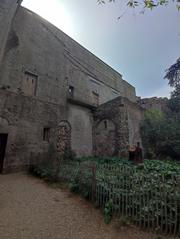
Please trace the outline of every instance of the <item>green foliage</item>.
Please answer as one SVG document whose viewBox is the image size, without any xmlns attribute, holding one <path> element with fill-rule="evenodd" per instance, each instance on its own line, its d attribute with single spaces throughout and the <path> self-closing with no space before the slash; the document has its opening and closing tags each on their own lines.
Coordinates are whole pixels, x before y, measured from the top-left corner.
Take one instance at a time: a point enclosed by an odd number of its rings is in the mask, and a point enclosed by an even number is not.
<svg viewBox="0 0 180 239">
<path fill-rule="evenodd" d="M 106 164 L 106 163 L 111 165 L 116 164 L 127 164 L 127 165 L 131 164 L 131 162 L 126 160 L 127 159 L 122 159 L 118 157 L 100 157 L 91 156 L 87 157 L 81 157 L 77 159 L 79 163 L 84 162 L 95 163 L 101 165 Z"/>
<path fill-rule="evenodd" d="M 122 217 L 121 217 L 119 221 L 120 226 L 128 226 L 130 223 L 128 217 L 124 217 L 126 216 Z"/>
<path fill-rule="evenodd" d="M 121 189 L 126 189 L 128 182 L 132 180 L 134 182 L 134 186 L 133 186 L 137 191 L 137 186 L 140 187 L 138 190 L 142 190 L 143 185 L 136 185 L 137 180 L 135 179 L 141 178 L 145 178 L 147 182 L 151 182 L 154 188 L 155 187 L 159 186 L 159 183 L 158 178 L 159 178 L 163 177 L 164 183 L 166 184 L 165 186 L 172 183 L 172 177 L 175 176 L 179 177 L 180 175 L 180 164 L 173 161 L 150 160 L 145 160 L 143 164 L 139 165 L 134 165 L 132 164 L 127 166 L 127 165 L 122 163 L 120 166 L 119 164 L 109 167 L 103 167 L 97 167 L 97 177 L 99 181 L 103 183 L 103 177 L 104 179 L 105 177 L 109 184 L 116 182 L 117 182 Z M 145 189 L 147 185 L 144 185 Z M 126 181 L 125 185 L 124 181 Z"/>
<path fill-rule="evenodd" d="M 91 168 L 89 169 L 88 170 L 87 166 L 82 163 L 83 164 L 76 164 L 74 165 L 71 177 L 69 181 L 69 187 L 71 191 L 77 193 L 81 194 L 84 198 L 88 199 L 91 193 L 92 189 L 92 173 Z M 76 165 L 76 168 L 75 166 Z"/>
<path fill-rule="evenodd" d="M 143 145 L 145 149 L 145 157 L 153 159 L 154 158 L 164 158 L 169 157 L 173 159 L 178 159 L 180 156 L 180 127 L 179 120 L 175 118 L 168 118 L 159 111 L 157 110 L 148 110 L 145 114 L 144 120 L 141 125 L 141 132 L 143 143 Z"/>
<path fill-rule="evenodd" d="M 91 158 L 91 161 L 87 161 L 82 157 L 78 163 L 74 161 L 69 170 L 71 177 L 69 185 L 71 190 L 82 195 L 84 197 L 89 199 L 92 191 L 92 170 L 91 165 L 96 163 L 96 176 L 97 186 L 101 188 L 100 198 L 95 202 L 98 207 L 105 207 L 103 213 L 105 222 L 109 223 L 112 216 L 112 207 L 117 207 L 116 202 L 117 204 L 116 197 L 117 199 L 122 191 L 124 195 L 129 195 L 134 198 L 133 204 L 139 211 L 138 217 L 142 220 L 150 215 L 156 217 L 153 213 L 156 212 L 160 214 L 161 212 L 157 210 L 156 205 L 160 203 L 155 200 L 161 200 L 161 203 L 165 203 L 163 196 L 159 190 L 164 191 L 173 197 L 178 199 L 180 195 L 180 191 L 174 191 L 176 187 L 173 177 L 180 177 L 180 164 L 170 161 L 149 160 L 145 160 L 143 164 L 137 166 L 130 163 L 126 160 L 118 159 L 111 164 L 109 163 L 99 163 L 97 158 Z M 140 203 L 147 197 L 148 194 L 149 200 L 140 207 Z M 119 198 L 122 200 L 122 204 L 126 202 L 124 196 Z M 113 195 L 111 185 L 118 185 L 118 187 L 114 187 Z M 104 201 L 108 203 L 104 205 L 99 203 Z M 67 175 L 66 168 L 64 174 Z M 62 171 L 66 167 L 63 166 Z M 132 205 L 128 205 L 129 209 Z M 161 219 L 161 215 L 157 216 Z M 163 213 L 162 217 L 164 217 Z"/>
<path fill-rule="evenodd" d="M 79 193 L 79 184 L 78 180 L 72 179 L 70 183 L 69 184 L 69 189 L 72 191 L 70 192 Z"/>
<path fill-rule="evenodd" d="M 169 101 L 169 107 L 171 110 L 173 114 L 174 112 L 174 117 L 175 117 L 180 120 L 180 84 L 178 85 L 177 85 L 175 89 L 172 93 L 171 95 L 171 99 Z"/>
<path fill-rule="evenodd" d="M 105 205 L 104 212 L 103 211 L 104 217 L 104 221 L 107 225 L 108 224 L 111 222 L 112 216 L 112 212 L 113 202 L 111 198 Z"/>
<path fill-rule="evenodd" d="M 169 5 L 167 4 L 172 3 L 174 2 L 177 3 L 176 6 L 179 11 L 180 9 L 180 7 L 179 0 L 172 1 L 166 0 L 128 0 L 127 2 L 127 6 L 131 8 L 135 8 L 140 7 L 143 9 L 148 9 L 152 10 L 152 9 L 157 7 Z M 100 4 L 104 4 L 108 2 L 110 3 L 115 2 L 117 2 L 117 0 L 98 0 L 96 1 Z"/>
<path fill-rule="evenodd" d="M 169 83 L 169 84 L 171 87 L 175 87 L 179 85 L 180 85 L 180 58 L 178 59 L 177 59 L 176 63 L 170 66 L 169 69 L 166 70 L 166 74 L 164 78 L 167 79 L 168 79 Z"/>
<path fill-rule="evenodd" d="M 103 202 L 104 197 L 108 201 L 112 199 L 113 212 L 115 210 L 121 210 L 123 215 L 130 216 L 132 221 L 135 221 L 140 224 L 149 220 L 158 221 L 160 226 L 165 226 L 167 221 L 174 227 L 175 222 L 178 226 L 180 222 L 180 216 L 175 220 L 175 215 L 180 215 L 180 203 L 179 205 L 180 191 L 179 185 L 180 181 L 180 164 L 170 161 L 146 160 L 141 166 L 141 167 L 133 165 L 129 166 L 125 165 L 110 166 L 106 165 L 98 168 L 97 175 L 98 187 L 100 188 L 99 195 L 97 199 L 98 201 Z M 134 212 L 135 209 L 135 216 Z"/>
<path fill-rule="evenodd" d="M 150 109 L 152 110 L 147 110 L 145 113 L 145 119 L 153 124 L 156 124 L 163 120 L 164 116 L 162 112 L 156 109 Z"/>
<path fill-rule="evenodd" d="M 51 167 L 48 167 L 47 164 L 41 164 L 36 166 L 32 166 L 29 168 L 29 172 L 35 176 L 36 176 L 45 180 L 46 181 L 51 182 L 53 182 L 51 183 L 56 182 L 56 177 L 54 172 Z"/>
<path fill-rule="evenodd" d="M 159 174 L 159 175 L 163 174 L 165 178 L 169 178 L 169 175 L 180 175 L 180 164 L 172 161 L 168 161 L 152 160 L 145 160 L 143 166 L 144 166 L 143 169 L 145 173 L 150 173 Z M 137 168 L 138 170 L 138 165 Z"/>
<path fill-rule="evenodd" d="M 172 111 L 172 113 L 176 113 L 175 114 L 174 116 L 180 120 L 180 57 L 176 62 L 176 63 L 169 67 L 170 68 L 166 70 L 166 74 L 164 78 L 168 80 L 171 87 L 174 87 L 174 89 L 171 95 L 171 98 L 169 102 L 169 106 Z M 179 8 L 180 10 L 180 7 Z"/>
<path fill-rule="evenodd" d="M 65 160 L 75 160 L 76 158 L 76 154 L 73 150 L 69 149 L 68 149 L 64 151 L 63 158 Z"/>
<path fill-rule="evenodd" d="M 121 220 L 121 225 L 125 225 L 129 224 L 128 218 L 125 216 L 131 216 L 132 221 L 141 222 L 146 221 L 150 218 L 155 221 L 159 221 L 160 225 L 165 225 L 166 221 L 173 226 L 175 222 L 174 215 L 179 215 L 180 215 L 180 205 L 173 202 L 179 203 L 180 193 L 180 189 L 179 185 L 180 181 L 180 164 L 173 161 L 145 160 L 143 164 L 139 165 L 134 165 L 125 160 L 113 157 L 111 162 L 109 158 L 84 157 L 71 161 L 64 160 L 61 165 L 60 171 L 58 177 L 58 182 L 62 180 L 68 184 L 71 191 L 79 194 L 88 199 L 93 199 L 97 207 L 103 208 L 104 221 L 108 224 L 111 221 L 114 210 L 122 211 L 124 216 Z M 43 172 L 41 167 L 40 172 L 38 168 L 36 173 L 47 180 L 51 179 L 53 174 L 52 170 L 49 175 Z M 95 181 L 95 193 L 92 198 L 94 185 Z M 180 218 L 177 216 L 176 222 L 180 223 Z M 168 205 L 168 211 L 162 208 Z M 95 174 L 92 172 L 95 166 Z M 160 118 L 161 120 L 161 114 L 156 120 Z"/>
<path fill-rule="evenodd" d="M 169 107 L 173 113 L 174 112 L 179 118 L 180 108 L 180 96 L 178 97 L 172 97 L 169 101 L 168 103 Z M 175 117 L 177 116 L 175 115 L 174 115 Z"/>
</svg>

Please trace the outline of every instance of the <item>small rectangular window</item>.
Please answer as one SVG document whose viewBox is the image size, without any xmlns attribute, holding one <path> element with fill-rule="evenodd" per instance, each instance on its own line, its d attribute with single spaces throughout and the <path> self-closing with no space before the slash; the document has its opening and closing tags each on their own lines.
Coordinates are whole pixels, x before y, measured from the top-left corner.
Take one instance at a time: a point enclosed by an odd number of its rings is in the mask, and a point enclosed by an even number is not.
<svg viewBox="0 0 180 239">
<path fill-rule="evenodd" d="M 69 96 L 72 97 L 74 96 L 74 87 L 73 86 L 69 86 Z"/>
<path fill-rule="evenodd" d="M 22 83 L 22 90 L 25 95 L 27 95 L 31 96 L 36 95 L 36 91 L 37 85 L 38 76 L 30 72 L 27 72 L 26 70 Z"/>
<path fill-rule="evenodd" d="M 50 128 L 44 128 L 43 131 L 43 141 L 49 142 L 50 138 Z"/>
</svg>

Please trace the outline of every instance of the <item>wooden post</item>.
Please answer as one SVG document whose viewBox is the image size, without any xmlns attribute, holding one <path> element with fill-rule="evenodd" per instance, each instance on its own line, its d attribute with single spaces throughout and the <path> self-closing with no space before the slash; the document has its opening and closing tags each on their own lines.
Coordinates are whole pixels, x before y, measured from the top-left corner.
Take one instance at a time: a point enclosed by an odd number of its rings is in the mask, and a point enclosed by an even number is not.
<svg viewBox="0 0 180 239">
<path fill-rule="evenodd" d="M 96 197 L 96 165 L 94 165 L 96 164 L 92 165 L 92 201 L 95 201 L 96 200 L 95 195 Z"/>
</svg>

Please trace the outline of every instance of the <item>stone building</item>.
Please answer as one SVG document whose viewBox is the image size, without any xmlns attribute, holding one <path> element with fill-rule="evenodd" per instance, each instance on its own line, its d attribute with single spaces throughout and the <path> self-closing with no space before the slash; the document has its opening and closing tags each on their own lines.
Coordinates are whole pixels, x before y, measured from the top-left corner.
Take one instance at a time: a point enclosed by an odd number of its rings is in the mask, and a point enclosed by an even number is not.
<svg viewBox="0 0 180 239">
<path fill-rule="evenodd" d="M 25 168 L 29 165 L 32 159 L 35 161 L 41 159 L 53 160 L 63 153 L 65 149 L 71 149 L 75 151 L 78 156 L 87 155 L 116 155 L 123 156 L 127 154 L 127 150 L 128 144 L 133 144 L 140 140 L 139 129 L 139 123 L 142 118 L 143 110 L 137 103 L 137 99 L 134 87 L 122 79 L 121 75 L 54 26 L 34 13 L 24 8 L 20 5 L 22 1 L 12 0 L 1 0 L 0 3 L 0 172 L 8 172 Z"/>
<path fill-rule="evenodd" d="M 142 98 L 144 99 L 139 98 L 138 101 L 139 105 L 145 110 L 149 110 L 153 109 L 166 113 L 170 112 L 169 111 L 168 102 L 168 98 L 164 97 L 152 97 L 150 98 Z"/>
</svg>

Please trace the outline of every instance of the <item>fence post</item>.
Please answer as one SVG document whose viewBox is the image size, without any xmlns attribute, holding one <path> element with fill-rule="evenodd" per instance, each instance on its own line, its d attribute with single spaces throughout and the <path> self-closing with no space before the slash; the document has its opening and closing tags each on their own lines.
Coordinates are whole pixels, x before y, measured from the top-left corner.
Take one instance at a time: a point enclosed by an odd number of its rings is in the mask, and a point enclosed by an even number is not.
<svg viewBox="0 0 180 239">
<path fill-rule="evenodd" d="M 96 164 L 93 164 L 92 167 L 92 201 L 95 201 L 96 200 L 95 196 L 96 198 Z"/>
</svg>

